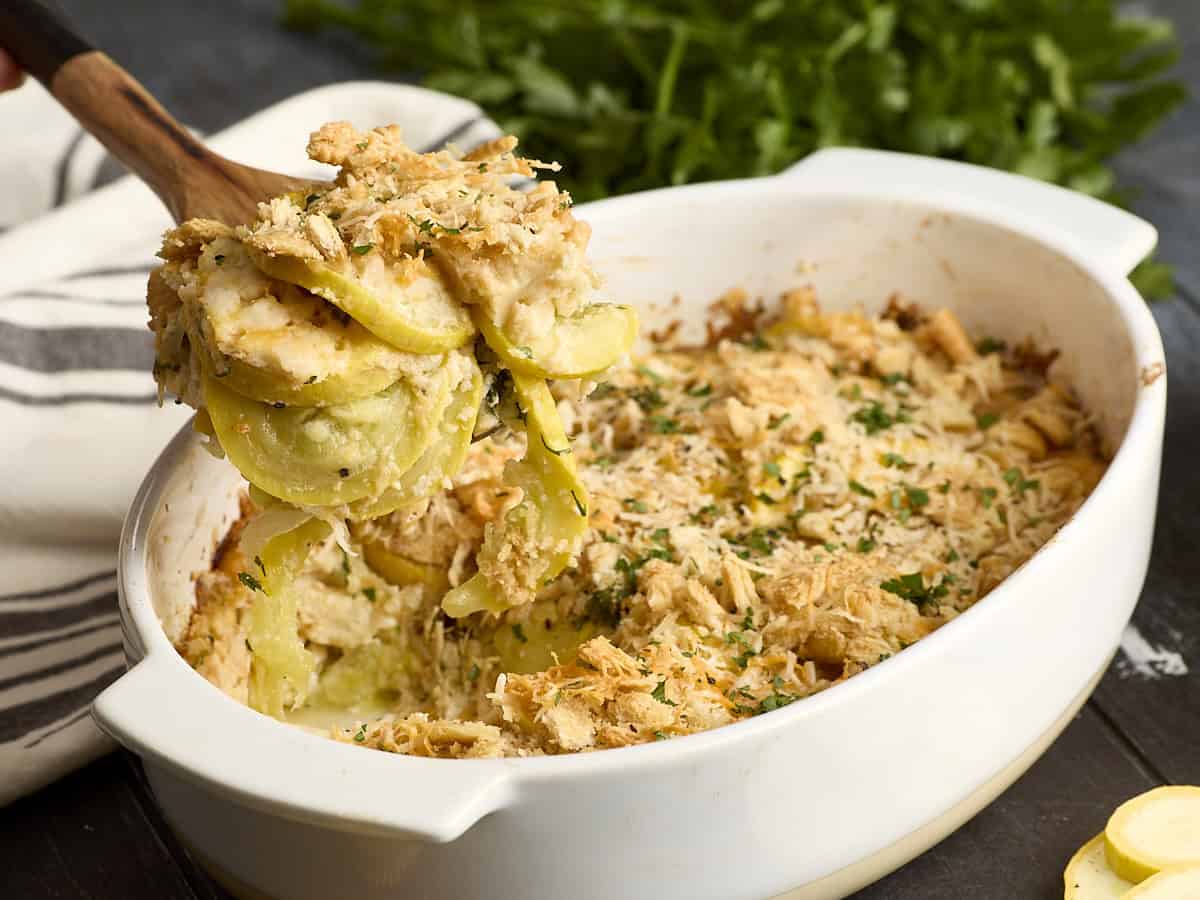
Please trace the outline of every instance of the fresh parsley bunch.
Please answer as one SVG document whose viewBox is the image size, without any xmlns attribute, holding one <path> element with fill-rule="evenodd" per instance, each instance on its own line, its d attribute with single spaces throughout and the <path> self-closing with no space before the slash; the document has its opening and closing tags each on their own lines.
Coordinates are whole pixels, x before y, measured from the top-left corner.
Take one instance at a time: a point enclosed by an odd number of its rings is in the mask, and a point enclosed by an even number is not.
<svg viewBox="0 0 1200 900">
<path fill-rule="evenodd" d="M 1163 76 L 1179 55 L 1171 24 L 1160 19 L 1121 15 L 1116 0 L 572 0 L 355 0 L 285 0 L 288 23 L 298 27 L 347 29 L 372 45 L 388 68 L 421 71 L 426 85 L 474 100 L 537 157 L 567 162 L 562 181 L 579 201 L 662 185 L 773 173 L 823 145 L 860 145 L 960 159 L 1034 176 L 1114 202 L 1124 200 L 1107 160 L 1146 134 L 1186 97 L 1182 85 Z M 1170 292 L 1170 274 L 1157 265 L 1141 269 L 1141 286 L 1149 293 Z"/>
</svg>

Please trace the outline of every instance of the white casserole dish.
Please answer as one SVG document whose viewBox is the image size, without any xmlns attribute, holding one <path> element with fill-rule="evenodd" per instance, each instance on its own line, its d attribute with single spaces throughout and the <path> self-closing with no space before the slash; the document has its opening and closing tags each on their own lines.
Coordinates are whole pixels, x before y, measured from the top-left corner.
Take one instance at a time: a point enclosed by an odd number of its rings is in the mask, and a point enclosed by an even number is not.
<svg viewBox="0 0 1200 900">
<path fill-rule="evenodd" d="M 742 286 L 771 300 L 782 290 L 811 282 L 825 308 L 881 307 L 892 294 L 953 309 L 972 332 L 1017 340 L 1028 335 L 1063 352 L 1056 370 L 1075 386 L 1116 456 L 1098 488 L 1056 538 L 977 606 L 918 644 L 842 685 L 780 710 L 711 732 L 655 744 L 582 755 L 512 760 L 428 760 L 362 750 L 303 733 L 233 702 L 191 670 L 172 648 L 193 601 L 191 576 L 204 568 L 235 511 L 236 472 L 205 454 L 188 428 L 178 435 L 151 470 L 128 516 L 120 548 L 121 612 L 130 671 L 100 696 L 93 709 L 100 726 L 140 756 L 168 821 L 213 872 L 240 896 L 532 900 L 539 898 L 738 898 L 842 896 L 906 861 L 959 825 L 1025 770 L 1082 704 L 1116 647 L 1144 580 L 1154 520 L 1165 403 L 1162 346 L 1152 318 L 1125 274 L 1155 243 L 1153 228 L 1126 213 L 1072 193 L 1014 176 L 947 162 L 868 151 L 828 149 L 779 177 L 661 190 L 580 207 L 594 229 L 592 252 L 614 298 L 639 306 L 646 332 L 678 317 L 700 334 L 707 304 L 727 287 Z"/>
</svg>

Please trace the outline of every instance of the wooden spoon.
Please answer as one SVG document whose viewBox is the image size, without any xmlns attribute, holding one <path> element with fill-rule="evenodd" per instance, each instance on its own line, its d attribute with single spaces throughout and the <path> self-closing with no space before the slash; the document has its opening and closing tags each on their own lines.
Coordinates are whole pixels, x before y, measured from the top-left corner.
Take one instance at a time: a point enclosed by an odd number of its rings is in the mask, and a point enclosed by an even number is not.
<svg viewBox="0 0 1200 900">
<path fill-rule="evenodd" d="M 4 0 L 0 5 L 0 43 L 26 71 L 36 77 L 79 123 L 157 194 L 177 223 L 193 217 L 212 218 L 234 226 L 254 219 L 257 202 L 311 185 L 315 182 L 238 164 L 215 153 L 193 138 L 129 73 L 81 38 L 56 14 L 36 0 Z"/>
</svg>

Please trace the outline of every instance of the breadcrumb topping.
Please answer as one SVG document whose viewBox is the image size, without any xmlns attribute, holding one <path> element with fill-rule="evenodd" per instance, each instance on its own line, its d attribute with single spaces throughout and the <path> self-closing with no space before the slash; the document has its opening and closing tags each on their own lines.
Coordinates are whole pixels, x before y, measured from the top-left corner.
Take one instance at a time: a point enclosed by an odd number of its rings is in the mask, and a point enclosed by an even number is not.
<svg viewBox="0 0 1200 900">
<path fill-rule="evenodd" d="M 300 581 L 302 634 L 321 665 L 309 708 L 292 715 L 300 723 L 336 722 L 329 734 L 337 740 L 388 751 L 440 757 L 486 757 L 586 751 L 668 739 L 767 713 L 837 684 L 903 650 L 981 600 L 1053 536 L 1092 490 L 1106 468 L 1094 432 L 1069 390 L 1029 363 L 1032 348 L 970 338 L 948 309 L 929 314 L 893 303 L 883 317 L 820 310 L 811 290 L 787 293 L 770 320 L 757 313 L 743 292 L 730 292 L 717 305 L 727 321 L 710 347 L 665 349 L 612 371 L 585 397 L 565 388 L 557 401 L 590 496 L 592 527 L 574 564 L 522 608 L 453 621 L 438 609 L 443 592 L 471 576 L 485 527 L 520 499 L 501 479 L 505 464 L 521 454 L 520 436 L 476 443 L 454 483 L 422 507 L 351 527 L 353 555 L 330 542 L 310 559 Z M 236 699 L 243 699 L 249 656 L 238 651 L 240 617 L 252 598 L 228 570 L 235 554 L 197 583 L 198 607 L 180 650 L 200 672 Z M 334 129 L 313 145 L 330 161 L 374 157 Z"/>
</svg>

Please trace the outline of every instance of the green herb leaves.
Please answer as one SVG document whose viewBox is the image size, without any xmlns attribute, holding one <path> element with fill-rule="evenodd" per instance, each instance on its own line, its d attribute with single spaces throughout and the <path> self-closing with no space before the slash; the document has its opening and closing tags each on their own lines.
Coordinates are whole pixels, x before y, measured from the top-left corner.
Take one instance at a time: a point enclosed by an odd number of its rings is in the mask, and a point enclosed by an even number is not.
<svg viewBox="0 0 1200 900">
<path fill-rule="evenodd" d="M 885 581 L 879 585 L 882 589 L 914 603 L 919 606 L 932 603 L 948 594 L 948 588 L 945 580 L 937 584 L 925 584 L 922 573 L 918 571 L 907 574 L 901 574 L 897 578 Z"/>
<path fill-rule="evenodd" d="M 1179 54 L 1169 22 L 1120 13 L 1118 0 L 1026 0 L 925 0 L 921 2 L 837 0 L 704 4 L 683 0 L 588 0 L 551 6 L 507 0 L 478 3 L 461 0 L 285 0 L 287 22 L 296 27 L 345 29 L 361 38 L 389 64 L 423 71 L 425 85 L 474 100 L 505 129 L 516 133 L 534 156 L 567 164 L 560 180 L 578 201 L 671 184 L 770 174 L 823 146 L 856 145 L 941 156 L 1007 169 L 1110 200 L 1121 196 L 1107 160 L 1144 136 L 1185 99 L 1182 85 L 1163 78 Z M 1163 290 L 1171 284 L 1158 265 L 1135 274 L 1141 288 Z"/>
<path fill-rule="evenodd" d="M 663 704 L 670 706 L 675 706 L 678 704 L 666 697 L 666 682 L 664 678 L 662 682 L 661 680 L 651 693 L 652 698 Z"/>
<path fill-rule="evenodd" d="M 251 590 L 266 593 L 260 581 L 248 572 L 238 572 L 238 580 L 245 586 Z"/>
</svg>

